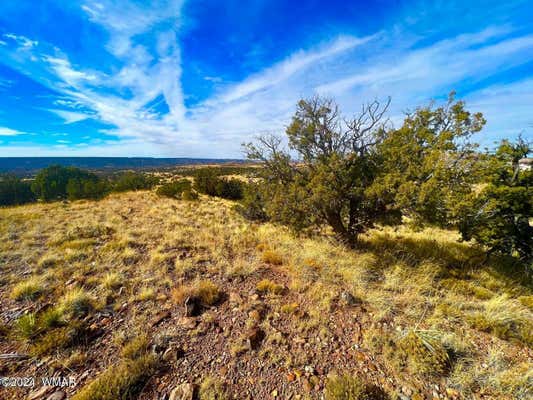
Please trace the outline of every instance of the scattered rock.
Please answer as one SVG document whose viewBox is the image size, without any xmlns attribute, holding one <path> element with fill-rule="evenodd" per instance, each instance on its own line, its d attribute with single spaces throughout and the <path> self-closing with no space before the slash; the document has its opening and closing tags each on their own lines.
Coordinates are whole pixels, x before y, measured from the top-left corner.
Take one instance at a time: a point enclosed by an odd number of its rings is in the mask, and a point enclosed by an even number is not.
<svg viewBox="0 0 533 400">
<path fill-rule="evenodd" d="M 56 391 L 48 397 L 47 396 L 47 400 L 62 400 L 66 399 L 67 394 L 63 391 Z"/>
<path fill-rule="evenodd" d="M 197 320 L 195 318 L 191 317 L 180 317 L 177 322 L 180 326 L 186 329 L 193 329 L 195 328 L 197 324 Z"/>
<path fill-rule="evenodd" d="M 253 350 L 258 349 L 261 344 L 261 343 L 265 336 L 265 334 L 261 329 L 257 328 L 251 328 L 246 335 L 246 341 L 250 349 Z"/>
<path fill-rule="evenodd" d="M 294 381 L 296 377 L 294 373 L 290 372 L 289 372 L 286 377 L 288 382 L 292 382 Z"/>
<path fill-rule="evenodd" d="M 174 388 L 170 394 L 169 399 L 170 400 L 191 400 L 193 399 L 193 395 L 194 389 L 193 385 L 189 383 L 183 383 Z"/>
<path fill-rule="evenodd" d="M 166 310 L 168 311 L 162 311 L 156 314 L 156 315 L 152 321 L 151 324 L 152 327 L 154 327 L 161 323 L 164 320 L 168 318 L 170 318 L 171 314 L 170 311 Z"/>
<path fill-rule="evenodd" d="M 47 392 L 51 390 L 51 387 L 47 386 L 43 386 L 38 390 L 30 393 L 29 397 L 28 395 L 28 400 L 36 400 L 42 398 L 46 395 Z"/>
<path fill-rule="evenodd" d="M 182 357 L 184 353 L 182 349 L 180 348 L 170 347 L 166 349 L 162 356 L 162 359 L 167 362 L 174 362 L 178 360 L 178 358 Z"/>
<path fill-rule="evenodd" d="M 229 302 L 233 304 L 241 304 L 243 303 L 243 299 L 241 295 L 236 292 L 231 292 L 229 295 Z"/>
<path fill-rule="evenodd" d="M 185 301 L 185 315 L 188 317 L 196 316 L 200 315 L 201 311 L 201 304 L 200 300 L 196 297 L 188 297 Z"/>
<path fill-rule="evenodd" d="M 361 300 L 357 298 L 350 293 L 346 291 L 344 291 L 340 293 L 340 298 L 342 302 L 350 306 L 351 306 L 362 303 L 361 302 Z"/>
</svg>

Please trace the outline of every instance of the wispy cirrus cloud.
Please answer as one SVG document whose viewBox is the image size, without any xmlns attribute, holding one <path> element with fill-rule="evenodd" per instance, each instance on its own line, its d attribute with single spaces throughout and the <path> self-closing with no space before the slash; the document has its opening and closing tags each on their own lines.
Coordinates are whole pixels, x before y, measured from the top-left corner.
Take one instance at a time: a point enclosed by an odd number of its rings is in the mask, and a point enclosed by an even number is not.
<svg viewBox="0 0 533 400">
<path fill-rule="evenodd" d="M 200 101 L 187 101 L 193 93 L 185 93 L 182 82 L 190 60 L 183 58 L 182 44 L 184 9 L 182 0 L 158 0 L 149 6 L 134 1 L 86 0 L 79 3 L 80 15 L 105 32 L 104 47 L 109 63 L 88 67 L 76 56 L 53 44 L 13 34 L 4 38 L 17 46 L 11 60 L 13 66 L 58 94 L 47 110 L 61 118 L 66 125 L 89 120 L 107 125 L 99 132 L 115 140 L 110 143 L 85 140 L 81 143 L 60 143 L 76 154 L 89 154 L 97 148 L 105 149 L 105 154 L 145 155 L 149 152 L 160 155 L 221 156 L 239 157 L 241 143 L 259 132 L 270 131 L 280 132 L 289 121 L 297 99 L 318 93 L 335 97 L 345 111 L 356 111 L 364 101 L 392 96 L 391 115 L 394 121 L 401 121 L 403 111 L 456 89 L 472 103 L 471 108 L 485 113 L 489 121 L 483 140 L 518 131 L 532 124 L 523 104 L 531 104 L 531 81 L 516 78 L 495 84 L 503 72 L 533 63 L 533 33 L 508 23 L 479 28 L 466 33 L 426 36 L 409 32 L 412 27 L 401 23 L 365 36 L 337 32 L 312 45 L 296 47 L 287 55 L 239 79 L 228 80 L 215 74 L 202 75 L 202 79 L 211 85 L 212 91 Z M 502 95 L 514 110 L 501 111 Z M 64 150 L 55 148 L 50 154 Z M 40 147 L 27 145 L 35 151 Z"/>
</svg>

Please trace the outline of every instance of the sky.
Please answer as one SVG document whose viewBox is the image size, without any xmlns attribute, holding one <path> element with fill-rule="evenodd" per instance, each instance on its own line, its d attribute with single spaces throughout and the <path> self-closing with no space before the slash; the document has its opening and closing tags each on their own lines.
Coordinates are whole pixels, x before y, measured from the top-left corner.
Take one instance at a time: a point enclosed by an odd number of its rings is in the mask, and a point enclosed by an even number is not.
<svg viewBox="0 0 533 400">
<path fill-rule="evenodd" d="M 299 99 L 317 94 L 334 98 L 346 117 L 356 114 L 363 103 L 392 97 L 388 115 L 395 126 L 400 126 L 405 113 L 433 101 L 439 105 L 453 89 L 471 111 L 481 111 L 488 120 L 484 130 L 475 137 L 484 146 L 493 146 L 496 141 L 520 135 L 533 141 L 533 8 L 528 0 L 445 1 L 255 0 L 157 0 L 149 1 L 115 0 L 1 0 L 0 5 L 0 156 L 129 156 L 243 158 L 241 145 L 264 133 L 283 134 Z"/>
</svg>

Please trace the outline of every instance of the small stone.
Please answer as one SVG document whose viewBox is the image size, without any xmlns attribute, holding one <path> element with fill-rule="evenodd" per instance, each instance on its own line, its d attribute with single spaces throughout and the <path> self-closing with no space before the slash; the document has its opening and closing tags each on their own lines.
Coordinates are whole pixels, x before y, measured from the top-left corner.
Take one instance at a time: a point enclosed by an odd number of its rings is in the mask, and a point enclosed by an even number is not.
<svg viewBox="0 0 533 400">
<path fill-rule="evenodd" d="M 362 303 L 361 302 L 361 300 L 357 298 L 350 293 L 346 291 L 342 291 L 340 295 L 341 300 L 346 304 L 350 306 L 351 306 Z"/>
<path fill-rule="evenodd" d="M 47 400 L 64 400 L 66 397 L 66 393 L 63 391 L 56 391 L 47 398 Z"/>
<path fill-rule="evenodd" d="M 201 303 L 199 299 L 195 297 L 188 297 L 185 301 L 185 315 L 188 317 L 194 316 L 198 316 L 201 312 Z"/>
<path fill-rule="evenodd" d="M 253 350 L 257 349 L 261 344 L 261 343 L 265 336 L 265 334 L 261 329 L 257 328 L 252 328 L 254 329 L 249 330 L 246 336 L 246 340 L 249 348 Z"/>
<path fill-rule="evenodd" d="M 312 386 L 308 379 L 306 378 L 302 378 L 302 385 L 304 389 L 306 392 L 310 392 L 312 390 Z"/>
<path fill-rule="evenodd" d="M 169 318 L 171 315 L 170 311 L 163 311 L 158 313 L 157 313 L 153 320 L 152 321 L 151 325 L 153 327 L 159 324 L 165 319 Z"/>
<path fill-rule="evenodd" d="M 229 302 L 233 304 L 241 304 L 243 303 L 243 299 L 241 295 L 236 292 L 231 292 L 229 295 Z"/>
<path fill-rule="evenodd" d="M 296 377 L 294 373 L 289 372 L 286 377 L 288 382 L 292 382 L 294 381 Z"/>
<path fill-rule="evenodd" d="M 162 354 L 162 359 L 167 362 L 174 362 L 178 360 L 178 358 L 182 357 L 183 355 L 183 350 L 180 348 L 176 348 L 170 347 Z"/>
<path fill-rule="evenodd" d="M 35 400 L 44 397 L 44 396 L 51 388 L 48 386 L 43 386 L 38 390 L 30 393 L 28 400 Z"/>
<path fill-rule="evenodd" d="M 401 389 L 403 393 L 407 395 L 408 396 L 410 396 L 412 394 L 412 390 L 408 387 L 407 386 L 403 386 Z"/>
<path fill-rule="evenodd" d="M 304 371 L 308 374 L 313 375 L 314 373 L 314 368 L 312 366 L 308 365 L 304 367 Z"/>
<path fill-rule="evenodd" d="M 271 393 L 272 397 L 276 397 L 278 396 L 278 392 L 277 390 L 273 390 Z"/>
<path fill-rule="evenodd" d="M 169 400 L 192 400 L 193 398 L 193 394 L 194 390 L 193 386 L 189 383 L 183 383 L 172 390 L 171 394 L 170 392 Z"/>
<path fill-rule="evenodd" d="M 177 322 L 180 326 L 186 329 L 193 329 L 196 327 L 197 323 L 196 319 L 195 318 L 185 317 L 180 317 Z"/>
</svg>

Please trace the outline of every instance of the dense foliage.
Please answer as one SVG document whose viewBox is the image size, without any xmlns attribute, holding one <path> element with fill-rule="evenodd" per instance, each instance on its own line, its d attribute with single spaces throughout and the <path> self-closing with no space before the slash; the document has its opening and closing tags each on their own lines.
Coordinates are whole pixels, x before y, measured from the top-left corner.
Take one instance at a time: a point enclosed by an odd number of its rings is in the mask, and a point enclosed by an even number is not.
<svg viewBox="0 0 533 400">
<path fill-rule="evenodd" d="M 188 200 L 193 200 L 198 197 L 197 193 L 192 190 L 192 185 L 190 180 L 186 179 L 179 179 L 181 180 L 166 183 L 158 187 L 156 191 L 157 195 L 173 198 Z"/>
<path fill-rule="evenodd" d="M 239 180 L 234 178 L 220 177 L 219 174 L 220 173 L 219 169 L 210 167 L 206 168 L 197 169 L 194 179 L 195 183 L 194 184 L 195 189 L 200 193 L 234 200 L 243 199 L 244 184 Z"/>
<path fill-rule="evenodd" d="M 473 239 L 493 251 L 516 256 L 531 263 L 533 244 L 531 171 L 519 171 L 518 161 L 531 151 L 525 142 L 514 144 L 505 141 L 494 155 L 484 155 L 476 151 L 477 145 L 471 142 L 471 136 L 481 130 L 485 123 L 482 114 L 466 111 L 463 101 L 456 101 L 452 92 L 447 103 L 440 107 L 426 106 L 407 114 L 401 128 L 393 129 L 384 117 L 388 105 L 375 102 L 363 107 L 360 114 L 349 120 L 342 118 L 338 108 L 332 100 L 317 97 L 299 102 L 296 113 L 287 129 L 288 150 L 282 146 L 282 139 L 274 136 L 260 137 L 257 143 L 244 145 L 248 158 L 262 161 L 264 166 L 259 172 L 260 184 L 246 193 L 240 212 L 252 219 L 268 218 L 300 230 L 314 226 L 329 225 L 340 240 L 354 246 L 359 236 L 377 223 L 400 223 L 405 216 L 418 224 L 436 224 L 441 226 L 458 227 L 466 240 Z"/>
<path fill-rule="evenodd" d="M 533 228 L 530 223 L 533 213 L 533 171 L 520 169 L 519 160 L 527 156 L 531 151 L 529 144 L 520 139 L 515 144 L 505 140 L 501 143 L 494 155 L 488 157 L 482 178 L 482 182 L 475 193 L 462 199 L 456 207 L 459 221 L 459 229 L 464 240 L 474 239 L 485 246 L 492 252 L 515 255 L 526 263 L 533 273 Z"/>
<path fill-rule="evenodd" d="M 106 191 L 106 185 L 98 176 L 90 172 L 73 167 L 65 167 L 58 165 L 52 165 L 40 171 L 36 177 L 32 184 L 32 190 L 38 198 L 44 201 L 50 201 L 68 198 L 72 200 L 86 198 L 98 198 L 103 196 Z"/>
<path fill-rule="evenodd" d="M 14 176 L 7 175 L 0 178 L 0 206 L 7 206 L 24 204 L 35 201 L 35 196 L 31 188 L 31 183 L 22 180 Z"/>
<path fill-rule="evenodd" d="M 112 190 L 118 192 L 128 191 L 135 190 L 148 190 L 154 187 L 158 183 L 158 179 L 154 177 L 147 174 L 132 172 L 127 172 L 121 174 L 117 177 L 113 179 L 112 184 Z"/>
</svg>

